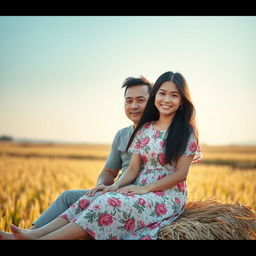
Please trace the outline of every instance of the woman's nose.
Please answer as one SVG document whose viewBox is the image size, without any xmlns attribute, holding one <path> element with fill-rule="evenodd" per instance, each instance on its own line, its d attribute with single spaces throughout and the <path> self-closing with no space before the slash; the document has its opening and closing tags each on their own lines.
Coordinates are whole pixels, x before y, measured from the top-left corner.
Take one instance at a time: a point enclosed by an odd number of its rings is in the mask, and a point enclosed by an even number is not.
<svg viewBox="0 0 256 256">
<path fill-rule="evenodd" d="M 163 100 L 163 102 L 172 102 L 172 100 L 171 96 L 165 96 Z"/>
</svg>

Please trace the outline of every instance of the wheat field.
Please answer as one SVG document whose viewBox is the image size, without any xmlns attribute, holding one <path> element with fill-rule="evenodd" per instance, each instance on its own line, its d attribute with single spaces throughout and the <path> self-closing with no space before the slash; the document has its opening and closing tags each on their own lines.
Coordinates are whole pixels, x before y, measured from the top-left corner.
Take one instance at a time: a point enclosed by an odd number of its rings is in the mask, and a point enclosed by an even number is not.
<svg viewBox="0 0 256 256">
<path fill-rule="evenodd" d="M 97 177 L 104 166 L 105 160 L 110 150 L 110 145 L 57 145 L 0 143 L 0 230 L 9 231 L 9 225 L 12 223 L 25 228 L 29 228 L 34 220 L 64 191 L 70 189 L 91 189 L 96 183 Z M 251 208 L 256 210 L 256 168 L 254 167 L 256 162 L 256 147 L 210 147 L 204 146 L 202 149 L 204 156 L 204 161 L 200 163 L 192 165 L 187 179 L 188 185 L 188 200 L 196 200 L 212 198 L 219 201 L 231 203 L 238 202 Z M 222 164 L 225 159 L 227 164 Z"/>
</svg>

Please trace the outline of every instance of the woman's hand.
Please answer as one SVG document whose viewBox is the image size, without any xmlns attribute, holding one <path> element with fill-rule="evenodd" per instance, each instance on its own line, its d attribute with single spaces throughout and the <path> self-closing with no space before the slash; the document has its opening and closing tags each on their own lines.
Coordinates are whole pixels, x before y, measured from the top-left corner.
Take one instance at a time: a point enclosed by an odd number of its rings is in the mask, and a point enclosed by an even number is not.
<svg viewBox="0 0 256 256">
<path fill-rule="evenodd" d="M 117 190 L 117 192 L 124 193 L 129 195 L 140 194 L 145 194 L 149 192 L 146 186 L 140 186 L 132 185 L 128 185 L 130 186 L 126 186 L 121 188 Z"/>
</svg>

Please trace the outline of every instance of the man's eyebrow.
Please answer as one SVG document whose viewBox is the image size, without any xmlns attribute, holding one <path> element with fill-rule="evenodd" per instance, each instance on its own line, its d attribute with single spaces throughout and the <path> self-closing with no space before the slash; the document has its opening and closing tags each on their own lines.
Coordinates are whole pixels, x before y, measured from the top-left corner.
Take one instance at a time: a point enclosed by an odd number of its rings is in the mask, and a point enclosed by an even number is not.
<svg viewBox="0 0 256 256">
<path fill-rule="evenodd" d="M 133 98 L 137 98 L 135 99 L 141 98 L 146 99 L 146 97 L 144 96 L 138 96 Z M 124 98 L 126 99 L 131 99 L 134 97 L 131 97 L 127 96 L 127 97 Z"/>
</svg>

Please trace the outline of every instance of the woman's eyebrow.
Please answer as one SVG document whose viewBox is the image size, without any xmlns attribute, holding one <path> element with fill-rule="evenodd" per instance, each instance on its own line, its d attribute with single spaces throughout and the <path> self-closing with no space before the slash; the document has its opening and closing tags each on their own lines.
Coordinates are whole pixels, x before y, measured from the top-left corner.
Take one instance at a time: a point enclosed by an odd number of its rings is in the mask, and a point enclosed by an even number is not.
<svg viewBox="0 0 256 256">
<path fill-rule="evenodd" d="M 179 91 L 171 91 L 171 93 L 179 93 Z M 166 91 L 167 90 L 160 88 L 162 89 L 158 89 L 163 91 L 166 92 Z"/>
</svg>

